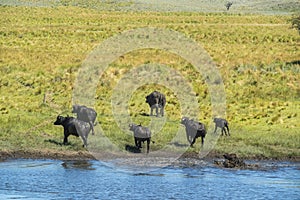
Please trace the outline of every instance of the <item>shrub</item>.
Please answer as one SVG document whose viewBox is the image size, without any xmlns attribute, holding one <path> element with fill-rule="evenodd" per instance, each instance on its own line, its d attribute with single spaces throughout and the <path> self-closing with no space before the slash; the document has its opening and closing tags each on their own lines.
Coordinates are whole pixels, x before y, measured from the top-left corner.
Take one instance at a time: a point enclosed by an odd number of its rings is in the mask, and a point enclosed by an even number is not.
<svg viewBox="0 0 300 200">
<path fill-rule="evenodd" d="M 290 20 L 292 24 L 292 28 L 294 28 L 298 30 L 298 31 L 300 35 L 300 13 L 299 13 L 296 15 Z"/>
</svg>

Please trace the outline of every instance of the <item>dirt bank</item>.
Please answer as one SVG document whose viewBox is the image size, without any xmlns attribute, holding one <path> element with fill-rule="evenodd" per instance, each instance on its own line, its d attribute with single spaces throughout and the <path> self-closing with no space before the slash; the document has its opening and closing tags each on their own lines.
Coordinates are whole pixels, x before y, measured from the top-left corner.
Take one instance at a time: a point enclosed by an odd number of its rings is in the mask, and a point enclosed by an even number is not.
<svg viewBox="0 0 300 200">
<path fill-rule="evenodd" d="M 112 160 L 121 158 L 144 157 L 146 156 L 142 153 L 137 154 L 131 153 L 125 153 L 123 154 L 111 152 L 102 152 L 97 154 L 91 153 L 88 151 L 66 151 L 44 150 L 2 150 L 0 153 L 0 162 L 9 159 L 42 159 L 65 160 Z M 196 152 L 187 152 L 181 155 L 178 159 L 194 159 L 212 161 L 218 159 L 222 159 L 224 154 L 219 152 L 211 151 L 208 155 L 203 158 L 199 158 L 199 154 Z M 279 161 L 283 161 L 300 162 L 300 157 L 274 157 L 270 158 L 259 155 L 252 155 L 247 157 L 239 156 L 241 159 L 248 160 L 258 160 Z M 153 157 L 174 157 L 173 153 L 169 152 L 163 155 L 149 154 Z"/>
<path fill-rule="evenodd" d="M 79 152 L 72 151 L 68 151 L 60 152 L 62 151 L 44 150 L 18 150 L 10 151 L 12 150 L 8 151 L 0 151 L 0 161 L 6 160 L 9 159 L 43 159 L 64 160 L 87 160 L 96 159 L 87 151 L 77 151 Z"/>
</svg>

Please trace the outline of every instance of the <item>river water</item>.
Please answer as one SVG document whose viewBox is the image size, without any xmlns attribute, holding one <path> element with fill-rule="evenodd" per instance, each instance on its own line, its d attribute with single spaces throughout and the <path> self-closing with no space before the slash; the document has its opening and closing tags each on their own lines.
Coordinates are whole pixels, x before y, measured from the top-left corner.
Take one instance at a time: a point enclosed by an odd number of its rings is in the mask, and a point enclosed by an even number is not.
<svg viewBox="0 0 300 200">
<path fill-rule="evenodd" d="M 117 162 L 87 161 L 32 160 L 22 159 L 0 162 L 0 199 L 81 199 L 164 199 L 242 199 L 300 199 L 300 163 L 260 163 L 263 167 L 258 170 L 249 170 L 227 169 L 218 168 L 211 163 L 204 163 L 191 166 L 179 165 L 151 168 L 131 165 L 126 167 L 122 166 Z"/>
</svg>

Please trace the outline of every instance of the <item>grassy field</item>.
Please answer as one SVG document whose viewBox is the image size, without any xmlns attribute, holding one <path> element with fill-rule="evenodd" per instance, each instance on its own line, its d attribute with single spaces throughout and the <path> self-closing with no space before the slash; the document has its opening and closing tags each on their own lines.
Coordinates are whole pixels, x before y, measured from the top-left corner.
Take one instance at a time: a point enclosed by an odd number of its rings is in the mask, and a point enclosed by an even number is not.
<svg viewBox="0 0 300 200">
<path fill-rule="evenodd" d="M 300 106 L 300 38 L 298 32 L 290 28 L 290 15 L 268 15 L 217 13 L 175 12 L 155 12 L 111 11 L 96 9 L 89 6 L 72 6 L 70 1 L 66 1 L 64 6 L 29 7 L 17 6 L 0 6 L 1 17 L 0 22 L 0 145 L 1 151 L 15 151 L 20 150 L 37 151 L 41 150 L 58 151 L 84 151 L 78 138 L 70 136 L 71 145 L 63 146 L 59 145 L 63 138 L 63 128 L 52 125 L 58 114 L 71 115 L 72 96 L 76 78 L 83 62 L 90 52 L 103 41 L 124 31 L 142 27 L 156 27 L 177 31 L 192 39 L 203 46 L 215 62 L 223 79 L 226 92 L 226 117 L 230 123 L 231 137 L 220 137 L 214 151 L 221 153 L 236 153 L 244 157 L 293 158 L 300 156 L 300 128 L 299 124 Z M 106 137 L 115 144 L 117 148 L 123 149 L 126 144 L 134 144 L 129 130 L 126 134 L 117 127 L 111 107 L 111 99 L 114 89 L 123 76 L 132 69 L 143 64 L 160 63 L 177 70 L 191 85 L 197 97 L 200 109 L 198 119 L 209 125 L 213 116 L 208 88 L 200 73 L 194 69 L 192 65 L 179 56 L 166 51 L 154 49 L 143 49 L 125 54 L 110 64 L 100 78 L 95 96 L 95 108 L 98 113 L 98 121 L 101 126 L 96 126 L 98 133 Z M 144 97 L 154 89 L 158 89 L 166 94 L 168 103 L 166 107 L 166 122 L 161 130 L 155 130 L 153 138 L 157 142 L 151 146 L 154 151 L 167 146 L 171 147 L 170 141 L 179 127 L 180 114 L 180 103 L 173 91 L 162 85 L 150 84 L 138 88 L 132 95 L 128 104 L 131 119 L 136 123 L 149 124 L 150 118 L 141 114 L 150 112 Z M 187 151 L 199 151 L 200 142 L 198 141 L 195 148 Z M 104 142 L 100 148 L 108 148 Z"/>
<path fill-rule="evenodd" d="M 300 2 L 297 0 L 235 0 L 231 1 L 225 0 L 185 0 L 187 1 L 179 0 L 109 0 L 91 0 L 87 1 L 83 0 L 50 0 L 46 1 L 42 0 L 0 0 L 0 4 L 13 6 L 17 5 L 35 7 L 44 7 L 67 6 L 73 6 L 106 11 L 138 11 L 173 12 L 191 12 L 214 13 L 220 13 L 227 12 L 237 14 L 256 14 L 279 15 L 289 15 L 293 12 L 299 11 L 300 7 Z M 232 5 L 228 11 L 224 5 L 228 2 L 232 2 Z"/>
</svg>

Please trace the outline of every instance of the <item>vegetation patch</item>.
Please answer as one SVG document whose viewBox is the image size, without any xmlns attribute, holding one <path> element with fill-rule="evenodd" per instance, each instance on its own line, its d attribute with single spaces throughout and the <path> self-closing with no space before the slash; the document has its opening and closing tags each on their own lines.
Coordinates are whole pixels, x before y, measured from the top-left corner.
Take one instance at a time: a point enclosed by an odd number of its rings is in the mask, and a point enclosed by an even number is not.
<svg viewBox="0 0 300 200">
<path fill-rule="evenodd" d="M 65 1 L 65 6 L 0 6 L 1 17 L 0 22 L 0 89 L 1 93 L 0 104 L 0 145 L 2 151 L 34 151 L 38 149 L 57 152 L 85 152 L 79 139 L 70 136 L 70 145 L 62 146 L 63 128 L 52 125 L 58 114 L 71 115 L 72 97 L 75 81 L 82 63 L 90 52 L 99 44 L 110 37 L 127 30 L 144 27 L 155 27 L 169 29 L 180 32 L 203 46 L 216 64 L 222 76 L 226 92 L 226 115 L 231 131 L 231 137 L 220 137 L 214 149 L 219 153 L 236 153 L 244 157 L 264 156 L 270 158 L 299 158 L 300 140 L 299 118 L 300 112 L 299 55 L 300 38 L 297 30 L 291 28 L 291 15 L 256 15 L 219 13 L 173 12 L 126 12 L 102 10 L 80 5 L 76 6 L 70 1 Z M 118 126 L 111 108 L 111 99 L 114 87 L 129 70 L 143 64 L 159 63 L 177 70 L 191 84 L 199 105 L 198 115 L 197 119 L 210 126 L 212 122 L 211 96 L 204 78 L 191 64 L 179 56 L 163 50 L 149 49 L 142 49 L 127 53 L 113 62 L 109 66 L 99 78 L 94 107 L 98 114 L 98 133 L 107 138 L 119 149 L 124 149 L 127 144 L 133 144 L 133 137 L 129 130 L 125 133 Z M 149 108 L 145 101 L 145 96 L 156 89 L 166 94 L 167 99 L 166 114 L 166 122 L 162 128 L 156 131 L 154 126 L 152 151 L 159 150 L 165 147 L 172 150 L 175 145 L 171 141 L 179 128 L 181 115 L 180 103 L 174 91 L 161 85 L 149 84 L 138 88 L 132 95 L 128 103 L 129 115 L 133 122 L 146 126 L 150 124 Z M 200 148 L 200 140 L 193 147 L 187 152 L 198 152 Z M 99 148 L 104 149 L 109 147 L 102 142 Z"/>
</svg>

